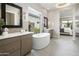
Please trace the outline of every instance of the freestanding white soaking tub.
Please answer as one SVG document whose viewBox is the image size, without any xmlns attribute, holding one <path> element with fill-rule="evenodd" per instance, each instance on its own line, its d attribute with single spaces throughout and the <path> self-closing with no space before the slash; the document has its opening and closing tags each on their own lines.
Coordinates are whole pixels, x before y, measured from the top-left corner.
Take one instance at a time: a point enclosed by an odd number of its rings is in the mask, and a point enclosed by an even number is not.
<svg viewBox="0 0 79 59">
<path fill-rule="evenodd" d="M 33 49 L 41 49 L 45 47 L 49 44 L 50 40 L 50 34 L 48 33 L 41 33 L 37 34 L 34 34 L 33 37 L 33 41 L 32 39 L 33 43 L 32 46 L 33 44 Z"/>
</svg>

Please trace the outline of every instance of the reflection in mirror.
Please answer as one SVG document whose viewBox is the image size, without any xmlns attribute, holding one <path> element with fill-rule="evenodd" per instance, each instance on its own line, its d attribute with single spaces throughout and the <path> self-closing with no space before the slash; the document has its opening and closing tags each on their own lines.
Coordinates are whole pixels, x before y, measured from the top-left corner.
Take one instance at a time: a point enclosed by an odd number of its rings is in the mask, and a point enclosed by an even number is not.
<svg viewBox="0 0 79 59">
<path fill-rule="evenodd" d="M 9 5 L 6 5 L 6 25 L 20 25 L 20 16 L 19 18 L 20 14 L 20 10 L 17 8 L 13 7 Z"/>
</svg>

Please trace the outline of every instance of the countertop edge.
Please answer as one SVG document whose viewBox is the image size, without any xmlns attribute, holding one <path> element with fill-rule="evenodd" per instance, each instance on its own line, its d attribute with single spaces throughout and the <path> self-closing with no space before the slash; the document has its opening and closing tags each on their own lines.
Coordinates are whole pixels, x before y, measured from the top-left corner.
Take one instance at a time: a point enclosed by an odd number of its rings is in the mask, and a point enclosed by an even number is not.
<svg viewBox="0 0 79 59">
<path fill-rule="evenodd" d="M 9 38 L 14 37 L 25 35 L 29 34 L 33 34 L 33 32 L 17 32 L 15 33 L 14 33 L 3 35 L 0 36 L 0 40 Z"/>
</svg>

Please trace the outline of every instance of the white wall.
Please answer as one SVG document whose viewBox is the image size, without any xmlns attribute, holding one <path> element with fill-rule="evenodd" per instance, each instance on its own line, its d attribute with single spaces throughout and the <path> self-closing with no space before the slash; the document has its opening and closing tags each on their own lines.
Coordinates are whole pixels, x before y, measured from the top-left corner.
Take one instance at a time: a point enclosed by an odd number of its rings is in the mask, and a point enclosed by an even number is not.
<svg viewBox="0 0 79 59">
<path fill-rule="evenodd" d="M 57 10 L 51 10 L 53 11 L 49 11 L 48 14 L 49 23 L 47 24 L 49 24 L 49 28 L 53 28 L 53 36 L 59 38 L 60 36 L 60 24 L 59 15 L 59 11 Z"/>
<path fill-rule="evenodd" d="M 75 19 L 77 22 L 75 25 L 75 31 L 77 33 L 79 33 L 79 27 L 76 26 L 77 25 L 79 24 L 79 3 L 77 6 L 76 4 L 75 16 L 76 16 Z"/>
</svg>

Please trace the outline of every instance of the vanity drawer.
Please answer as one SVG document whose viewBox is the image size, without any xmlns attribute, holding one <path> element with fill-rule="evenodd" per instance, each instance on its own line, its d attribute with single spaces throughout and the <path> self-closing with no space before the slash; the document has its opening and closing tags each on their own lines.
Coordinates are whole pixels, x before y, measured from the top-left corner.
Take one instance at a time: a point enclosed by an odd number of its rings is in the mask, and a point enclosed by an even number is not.
<svg viewBox="0 0 79 59">
<path fill-rule="evenodd" d="M 0 55 L 4 54 L 2 55 L 9 55 L 17 50 L 17 49 L 20 50 L 20 40 L 19 39 L 14 41 L 13 41 L 6 44 L 2 46 L 0 46 Z M 2 53 L 2 54 L 1 54 L 1 53 Z"/>
<path fill-rule="evenodd" d="M 0 40 L 0 46 L 6 45 L 17 40 L 20 40 L 20 37 L 11 37 L 13 38 L 9 38 Z"/>
</svg>

